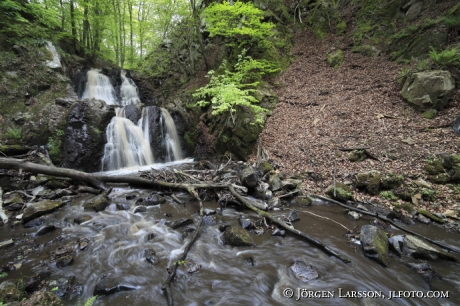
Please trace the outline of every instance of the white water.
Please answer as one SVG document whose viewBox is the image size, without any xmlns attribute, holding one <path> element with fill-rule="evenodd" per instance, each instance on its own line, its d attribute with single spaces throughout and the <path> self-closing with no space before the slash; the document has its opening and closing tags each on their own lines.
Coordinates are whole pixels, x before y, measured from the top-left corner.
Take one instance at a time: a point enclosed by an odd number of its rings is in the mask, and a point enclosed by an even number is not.
<svg viewBox="0 0 460 306">
<path fill-rule="evenodd" d="M 183 158 L 180 146 L 180 142 L 174 122 L 168 110 L 161 107 L 162 115 L 161 119 L 164 120 L 164 124 L 166 128 L 165 134 L 162 129 L 162 136 L 165 141 L 167 154 L 167 161 L 181 160 Z M 163 124 L 160 125 L 163 127 Z"/>
<path fill-rule="evenodd" d="M 152 164 L 154 161 L 149 142 L 144 138 L 144 134 L 141 128 L 125 117 L 124 108 L 116 108 L 116 117 L 113 117 L 106 130 L 107 140 L 104 150 L 104 155 L 102 161 L 103 170 L 114 170 L 127 167 L 142 166 Z"/>
<path fill-rule="evenodd" d="M 125 106 L 126 105 L 132 105 L 141 103 L 140 99 L 139 99 L 137 86 L 135 84 L 132 80 L 126 77 L 126 71 L 122 70 L 121 73 L 122 84 L 120 89 L 120 93 L 122 101 L 121 100 L 121 105 Z"/>
<path fill-rule="evenodd" d="M 96 69 L 92 69 L 87 72 L 87 81 L 84 93 L 83 94 L 82 99 L 89 98 L 93 98 L 105 101 L 108 105 L 118 105 L 117 101 L 115 91 L 111 83 L 109 78 L 103 74 L 99 72 L 101 70 Z"/>
</svg>

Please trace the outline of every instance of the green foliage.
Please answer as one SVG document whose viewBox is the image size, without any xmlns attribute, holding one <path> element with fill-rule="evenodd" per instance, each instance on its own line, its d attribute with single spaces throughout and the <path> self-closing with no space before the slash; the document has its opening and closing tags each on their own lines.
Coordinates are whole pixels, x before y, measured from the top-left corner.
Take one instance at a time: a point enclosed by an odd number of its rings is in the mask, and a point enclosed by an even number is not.
<svg viewBox="0 0 460 306">
<path fill-rule="evenodd" d="M 337 23 L 336 28 L 336 34 L 340 36 L 344 34 L 346 32 L 347 26 L 345 22 L 343 21 L 339 21 L 341 22 Z"/>
<path fill-rule="evenodd" d="M 22 135 L 22 128 L 13 128 L 9 127 L 6 134 L 7 138 L 14 139 L 21 139 Z"/>
<path fill-rule="evenodd" d="M 8 273 L 4 272 L 3 271 L 0 275 L 0 278 L 4 278 L 4 277 L 8 276 Z"/>
<path fill-rule="evenodd" d="M 460 16 L 454 15 L 450 16 L 448 16 L 443 19 L 445 20 L 443 20 L 446 25 L 452 28 L 455 28 L 460 26 Z"/>
<path fill-rule="evenodd" d="M 392 191 L 382 191 L 380 194 L 380 196 L 384 199 L 386 199 L 392 201 L 397 201 L 398 199 L 393 193 Z"/>
<path fill-rule="evenodd" d="M 433 60 L 434 64 L 442 68 L 446 68 L 450 66 L 455 66 L 460 65 L 460 47 L 450 49 L 446 49 L 438 53 L 435 49 L 431 47 L 431 51 L 429 53 L 429 57 Z"/>
<path fill-rule="evenodd" d="M 270 22 L 263 22 L 264 16 L 263 11 L 255 7 L 251 2 L 245 3 L 239 1 L 232 4 L 228 2 L 218 3 L 213 3 L 203 11 L 202 15 L 205 19 L 207 25 L 207 29 L 210 33 L 211 37 L 216 36 L 227 38 L 227 46 L 243 47 L 256 46 L 265 48 L 269 47 L 272 43 L 270 39 L 273 35 L 272 31 L 274 24 Z"/>
<path fill-rule="evenodd" d="M 85 302 L 84 306 L 92 306 L 96 300 L 98 296 L 97 295 L 90 298 Z"/>
<path fill-rule="evenodd" d="M 252 110 L 255 116 L 255 122 L 260 125 L 263 125 L 264 114 L 269 111 L 255 104 L 259 102 L 253 95 L 263 75 L 279 71 L 279 68 L 265 60 L 255 60 L 250 57 L 245 55 L 246 50 L 244 50 L 238 57 L 238 61 L 231 70 L 228 66 L 227 61 L 223 62 L 222 66 L 223 74 L 217 75 L 214 70 L 209 71 L 210 82 L 204 87 L 197 90 L 193 97 L 201 99 L 196 104 L 203 107 L 211 104 L 212 108 L 212 115 L 219 115 L 228 111 L 232 118 L 233 122 L 235 122 L 233 115 L 236 111 L 235 106 L 245 106 Z"/>
<path fill-rule="evenodd" d="M 57 129 L 56 131 L 56 135 L 53 136 L 48 138 L 48 147 L 50 158 L 53 160 L 59 160 L 61 151 L 62 142 L 62 138 L 65 134 L 64 131 Z"/>
</svg>

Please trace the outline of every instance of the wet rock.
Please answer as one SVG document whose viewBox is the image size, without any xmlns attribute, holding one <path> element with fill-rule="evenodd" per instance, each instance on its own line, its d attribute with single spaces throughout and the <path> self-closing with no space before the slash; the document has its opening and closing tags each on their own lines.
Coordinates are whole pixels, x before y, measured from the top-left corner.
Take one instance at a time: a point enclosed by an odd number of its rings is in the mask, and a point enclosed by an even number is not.
<svg viewBox="0 0 460 306">
<path fill-rule="evenodd" d="M 22 300 L 25 296 L 25 292 L 21 291 L 19 286 L 12 281 L 8 280 L 7 281 L 3 281 L 0 285 L 0 300 L 4 303 L 18 301 Z"/>
<path fill-rule="evenodd" d="M 147 211 L 147 208 L 144 206 L 137 206 L 134 210 L 133 214 L 134 213 L 142 213 Z"/>
<path fill-rule="evenodd" d="M 170 227 L 173 229 L 175 229 L 189 225 L 194 223 L 192 219 L 188 218 L 183 218 L 179 219 L 170 224 Z"/>
<path fill-rule="evenodd" d="M 113 294 L 119 292 L 135 290 L 137 290 L 138 289 L 134 286 L 129 284 L 120 283 L 119 279 L 117 277 L 110 275 L 104 275 L 99 281 L 96 285 L 94 290 L 93 295 L 103 295 L 105 296 Z"/>
<path fill-rule="evenodd" d="M 172 216 L 173 215 L 169 213 L 165 213 L 164 216 L 168 218 L 171 218 Z"/>
<path fill-rule="evenodd" d="M 81 240 L 80 238 L 79 244 L 78 246 L 81 251 L 86 250 L 88 246 L 89 240 L 86 238 L 82 238 Z"/>
<path fill-rule="evenodd" d="M 258 169 L 262 175 L 263 176 L 267 173 L 275 169 L 273 167 L 269 162 L 265 161 L 263 161 L 259 163 Z"/>
<path fill-rule="evenodd" d="M 36 236 L 41 236 L 53 231 L 56 229 L 56 226 L 51 224 L 52 225 L 46 225 L 42 227 L 36 232 Z"/>
<path fill-rule="evenodd" d="M 45 185 L 49 188 L 52 189 L 64 189 L 69 187 L 69 183 L 68 180 L 62 179 L 53 179 L 45 183 Z"/>
<path fill-rule="evenodd" d="M 250 229 L 255 227 L 253 223 L 250 219 L 245 218 L 241 218 L 241 216 L 238 220 L 240 225 L 243 229 Z"/>
<path fill-rule="evenodd" d="M 282 189 L 283 188 L 290 190 L 294 190 L 298 188 L 301 184 L 302 182 L 301 180 L 293 179 L 286 179 L 281 182 Z"/>
<path fill-rule="evenodd" d="M 224 232 L 226 229 L 230 227 L 230 225 L 226 224 L 222 225 L 221 224 L 218 228 L 220 232 Z"/>
<path fill-rule="evenodd" d="M 335 186 L 335 194 L 334 191 L 334 186 L 333 184 L 327 187 L 325 191 L 325 194 L 331 198 L 336 200 L 338 201 L 345 202 L 353 199 L 353 195 L 352 195 L 350 187 L 344 184 L 340 183 L 336 183 Z"/>
<path fill-rule="evenodd" d="M 251 266 L 252 266 L 256 265 L 254 264 L 254 260 L 253 257 L 245 257 L 245 261 Z"/>
<path fill-rule="evenodd" d="M 55 192 L 56 196 L 58 197 L 69 196 L 74 194 L 71 190 L 67 189 L 57 189 Z"/>
<path fill-rule="evenodd" d="M 411 263 L 407 263 L 407 266 L 418 273 L 421 274 L 422 278 L 429 283 L 431 283 L 432 279 L 435 277 L 442 279 L 441 275 L 437 273 L 435 269 L 425 261 L 421 260 Z"/>
<path fill-rule="evenodd" d="M 42 288 L 44 282 L 51 274 L 51 272 L 47 271 L 43 271 L 45 272 L 40 272 L 31 277 L 26 283 L 25 290 L 27 293 L 31 293 L 38 290 Z"/>
<path fill-rule="evenodd" d="M 18 204 L 22 207 L 24 203 L 23 199 L 22 198 L 19 194 L 19 193 L 14 192 L 10 194 L 3 200 L 3 206 L 8 206 L 14 204 Z M 8 208 L 9 207 L 5 208 L 8 209 Z"/>
<path fill-rule="evenodd" d="M 269 177 L 268 184 L 269 182 L 270 190 L 273 192 L 280 190 L 282 187 L 281 180 L 278 173 L 272 173 Z"/>
<path fill-rule="evenodd" d="M 116 206 L 117 209 L 120 210 L 129 210 L 131 207 L 131 205 L 127 203 L 117 203 Z"/>
<path fill-rule="evenodd" d="M 74 221 L 76 224 L 80 224 L 90 220 L 93 218 L 89 215 L 83 215 L 76 217 L 74 220 Z"/>
<path fill-rule="evenodd" d="M 28 222 L 24 224 L 25 229 L 26 228 L 35 227 L 39 227 L 49 223 L 52 222 L 52 219 L 50 215 L 46 215 L 39 217 Z"/>
<path fill-rule="evenodd" d="M 37 193 L 37 197 L 38 197 L 42 199 L 52 199 L 57 198 L 57 196 L 55 192 L 49 189 L 44 189 Z"/>
<path fill-rule="evenodd" d="M 24 206 L 24 204 L 16 203 L 12 204 L 11 204 L 5 207 L 5 210 L 10 211 L 17 211 L 21 210 Z"/>
<path fill-rule="evenodd" d="M 75 277 L 71 276 L 69 277 L 52 277 L 45 282 L 45 286 L 47 290 L 47 291 L 51 291 L 57 296 L 61 298 L 65 296 L 67 292 L 71 289 L 75 280 Z"/>
<path fill-rule="evenodd" d="M 417 211 L 420 217 L 420 215 L 422 215 L 438 223 L 443 224 L 447 222 L 447 221 L 425 210 L 420 209 L 420 210 Z"/>
<path fill-rule="evenodd" d="M 415 236 L 411 235 L 406 235 L 404 240 L 404 244 L 405 250 L 415 258 L 418 258 L 431 260 L 435 260 L 439 258 L 443 258 L 459 262 L 458 261 L 458 258 L 451 254 L 444 251 L 440 248 L 425 241 Z"/>
<path fill-rule="evenodd" d="M 207 215 L 203 216 L 203 224 L 206 225 L 213 225 L 217 224 L 220 220 L 220 215 L 219 215 L 213 214 L 215 215 Z"/>
<path fill-rule="evenodd" d="M 52 293 L 44 291 L 36 291 L 31 297 L 26 300 L 21 302 L 18 306 L 64 306 L 64 305 L 58 297 Z"/>
<path fill-rule="evenodd" d="M 185 268 L 186 268 L 188 273 L 194 273 L 198 272 L 201 268 L 201 265 L 198 264 L 190 261 L 185 263 Z"/>
<path fill-rule="evenodd" d="M 454 81 L 449 71 L 425 71 L 427 72 L 422 72 L 410 74 L 408 78 L 407 78 L 401 91 L 402 97 L 412 106 L 419 111 L 424 111 L 430 109 L 443 110 L 448 101 L 454 92 L 455 88 Z"/>
<path fill-rule="evenodd" d="M 355 220 L 355 221 L 360 219 L 361 216 L 362 215 L 357 212 L 353 211 L 350 211 L 346 214 L 350 217 L 354 220 Z"/>
<path fill-rule="evenodd" d="M 136 200 L 136 205 L 151 206 L 158 205 L 162 204 L 166 202 L 166 199 L 162 196 L 158 194 L 150 194 L 147 198 L 141 199 L 140 198 L 137 202 Z"/>
<path fill-rule="evenodd" d="M 311 280 L 315 279 L 319 277 L 318 272 L 313 269 L 311 265 L 307 265 L 305 262 L 301 261 L 297 261 L 292 265 L 291 265 L 290 269 L 294 274 L 296 278 L 305 283 L 309 282 Z"/>
<path fill-rule="evenodd" d="M 125 117 L 130 120 L 135 124 L 137 124 L 139 119 L 140 119 L 141 112 L 138 107 L 137 107 L 134 105 L 126 105 L 124 108 L 125 113 Z"/>
<path fill-rule="evenodd" d="M 431 222 L 429 218 L 428 218 L 423 215 L 419 214 L 417 217 L 417 220 L 422 223 L 425 224 L 429 224 Z"/>
<path fill-rule="evenodd" d="M 39 217 L 43 215 L 48 214 L 54 211 L 65 204 L 65 202 L 61 201 L 42 200 L 44 201 L 42 201 L 28 204 L 25 210 L 24 211 L 22 220 L 25 223 L 35 218 Z"/>
<path fill-rule="evenodd" d="M 284 237 L 285 235 L 285 230 L 280 230 L 279 228 L 275 228 L 275 230 L 273 230 L 272 235 L 273 236 L 280 236 Z"/>
<path fill-rule="evenodd" d="M 248 166 L 241 171 L 239 175 L 241 183 L 244 186 L 250 188 L 256 187 L 259 179 L 258 175 L 256 171 L 253 167 L 249 166 Z"/>
<path fill-rule="evenodd" d="M 101 170 L 101 162 L 106 141 L 104 136 L 106 128 L 114 115 L 114 111 L 107 109 L 104 101 L 93 99 L 86 99 L 81 102 L 73 104 L 70 110 L 67 121 L 68 122 L 65 133 L 65 138 L 63 156 L 63 167 L 82 170 L 86 172 L 92 172 Z"/>
<path fill-rule="evenodd" d="M 389 243 L 389 244 L 394 251 L 400 256 L 403 254 L 402 249 L 402 248 L 404 241 L 404 236 L 400 235 L 398 235 L 396 236 L 391 237 L 388 239 Z"/>
<path fill-rule="evenodd" d="M 239 227 L 231 226 L 226 228 L 223 234 L 223 238 L 224 244 L 230 245 L 233 246 L 254 246 L 255 244 L 251 236 L 246 230 Z"/>
<path fill-rule="evenodd" d="M 254 190 L 254 192 L 252 194 L 254 197 L 263 199 L 267 200 L 272 198 L 273 197 L 273 193 L 272 192 L 269 188 L 270 187 L 268 183 L 262 182 L 260 182 L 256 187 Z"/>
<path fill-rule="evenodd" d="M 300 207 L 304 207 L 311 206 L 313 201 L 313 199 L 307 196 L 297 196 L 299 197 L 295 197 L 291 202 L 292 205 L 295 205 Z"/>
<path fill-rule="evenodd" d="M 13 239 L 10 239 L 0 242 L 0 248 L 7 247 L 5 246 L 13 245 L 14 243 Z"/>
<path fill-rule="evenodd" d="M 295 222 L 300 220 L 300 218 L 299 218 L 296 210 L 291 210 L 289 214 L 288 219 L 291 222 Z"/>
<path fill-rule="evenodd" d="M 156 258 L 156 253 L 154 249 L 148 249 L 144 251 L 144 256 L 147 262 L 153 265 L 155 265 L 159 263 L 159 261 L 157 257 Z"/>
<path fill-rule="evenodd" d="M 128 195 L 127 197 L 126 195 L 126 200 L 132 200 L 136 198 L 138 196 L 136 195 Z"/>
<path fill-rule="evenodd" d="M 56 265 L 58 268 L 62 268 L 67 266 L 71 264 L 73 261 L 73 256 L 69 255 L 65 255 L 57 257 L 56 258 Z"/>
<path fill-rule="evenodd" d="M 371 225 L 364 225 L 361 229 L 360 235 L 360 239 L 362 244 L 363 250 L 366 256 L 372 258 L 383 265 L 388 267 L 388 245 L 389 245 L 387 236 L 385 232 L 379 228 L 375 226 Z"/>
<path fill-rule="evenodd" d="M 92 210 L 96 212 L 102 211 L 110 204 L 110 200 L 107 196 L 108 192 L 106 190 L 105 192 L 93 197 L 86 202 L 83 206 L 84 210 Z"/>
</svg>

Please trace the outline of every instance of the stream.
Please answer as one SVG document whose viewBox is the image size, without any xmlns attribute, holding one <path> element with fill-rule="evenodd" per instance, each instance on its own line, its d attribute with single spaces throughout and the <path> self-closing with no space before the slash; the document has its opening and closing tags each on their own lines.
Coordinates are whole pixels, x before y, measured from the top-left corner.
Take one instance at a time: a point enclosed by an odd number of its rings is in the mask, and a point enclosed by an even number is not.
<svg viewBox="0 0 460 306">
<path fill-rule="evenodd" d="M 217 224 L 203 226 L 201 233 L 188 254 L 187 259 L 177 270 L 176 278 L 171 285 L 175 305 L 303 305 L 309 303 L 316 305 L 460 305 L 460 264 L 442 260 L 429 262 L 444 279 L 433 279 L 431 286 L 415 271 L 402 264 L 410 258 L 399 258 L 391 252 L 389 267 L 385 268 L 376 262 L 364 256 L 360 245 L 347 241 L 345 229 L 336 223 L 310 215 L 306 211 L 330 218 L 350 228 L 369 224 L 374 218 L 364 217 L 357 221 L 347 218 L 342 208 L 319 201 L 307 208 L 291 207 L 297 210 L 300 221 L 293 223 L 294 227 L 321 241 L 350 258 L 352 262 L 348 264 L 327 255 L 317 248 L 292 236 L 271 236 L 271 230 L 259 236 L 252 232 L 256 247 L 234 247 L 223 244 L 219 227 L 224 224 L 238 225 L 238 218 L 242 216 L 257 220 L 257 215 L 250 211 L 232 207 L 225 208 Z M 134 212 L 136 200 L 147 197 L 150 191 L 117 186 L 110 195 L 111 205 L 101 212 L 83 211 L 83 204 L 91 195 L 84 194 L 76 197 L 49 217 L 47 222 L 55 225 L 57 229 L 41 236 L 36 236 L 37 227 L 25 228 L 22 223 L 0 227 L 0 242 L 13 238 L 14 244 L 0 249 L 0 265 L 15 264 L 17 269 L 8 273 L 7 279 L 28 281 L 35 273 L 51 272 L 51 287 L 66 305 L 74 305 L 93 296 L 97 287 L 120 288 L 125 291 L 98 297 L 94 305 L 166 305 L 166 297 L 160 289 L 168 274 L 166 268 L 180 253 L 185 243 L 192 236 L 193 224 L 175 230 L 167 225 L 180 218 L 192 217 L 197 225 L 199 205 L 186 193 L 176 193 L 177 197 L 186 201 L 185 205 L 179 204 L 166 195 L 167 202 L 161 205 L 147 207 L 145 212 Z M 449 233 L 437 227 L 414 224 L 411 229 L 428 237 L 458 248 L 460 244 L 458 233 Z M 389 291 L 414 291 L 426 293 L 431 290 L 440 290 L 449 294 L 448 298 L 389 298 Z M 302 261 L 318 272 L 318 278 L 305 283 L 296 278 L 290 268 L 295 261 Z M 70 248 L 74 250 L 73 261 L 69 266 L 58 268 L 52 256 L 63 248 Z M 352 291 L 373 292 L 379 298 L 344 298 Z M 302 288 L 311 292 L 322 291 L 323 298 L 298 298 Z M 155 249 L 158 264 L 152 264 L 146 260 L 146 250 Z M 74 218 L 82 215 L 90 215 L 93 219 L 79 224 L 74 223 Z M 204 202 L 205 208 L 219 209 L 217 202 Z M 289 210 L 271 211 L 275 215 L 287 215 Z M 284 297 L 288 289 L 293 289 L 293 298 Z M 399 230 L 389 231 L 398 234 Z"/>
</svg>

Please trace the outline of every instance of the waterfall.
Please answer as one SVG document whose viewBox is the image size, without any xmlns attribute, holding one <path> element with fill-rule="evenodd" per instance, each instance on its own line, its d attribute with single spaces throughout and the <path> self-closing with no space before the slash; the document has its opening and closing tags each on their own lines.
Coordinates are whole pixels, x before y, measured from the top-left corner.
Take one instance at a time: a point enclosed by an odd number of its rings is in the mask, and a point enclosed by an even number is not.
<svg viewBox="0 0 460 306">
<path fill-rule="evenodd" d="M 154 160 L 153 151 L 151 145 L 153 138 L 154 142 L 154 148 L 159 148 L 161 153 L 158 160 L 175 161 L 183 159 L 180 144 L 180 140 L 173 120 L 168 110 L 154 106 L 150 107 L 144 107 L 137 125 L 130 120 L 125 115 L 125 106 L 142 104 L 138 94 L 138 88 L 132 80 L 126 76 L 126 71 L 121 71 L 120 101 L 117 101 L 115 90 L 109 78 L 96 69 L 92 69 L 87 72 L 87 82 L 82 98 L 93 98 L 104 100 L 107 104 L 121 106 L 123 106 L 115 109 L 116 115 L 111 121 L 106 129 L 107 142 L 104 148 L 104 155 L 102 159 L 102 171 L 110 171 L 128 167 L 143 166 L 153 164 Z M 156 108 L 150 115 L 149 108 Z"/>
<path fill-rule="evenodd" d="M 154 161 L 152 152 L 149 143 L 144 136 L 144 132 L 140 126 L 136 125 L 130 120 L 125 117 L 124 108 L 116 108 L 116 117 L 113 117 L 106 130 L 107 140 L 104 150 L 104 155 L 102 161 L 102 170 L 116 170 L 121 168 L 153 164 Z"/>
<path fill-rule="evenodd" d="M 126 71 L 122 70 L 121 73 L 122 84 L 120 90 L 121 100 L 121 105 L 125 106 L 126 105 L 132 105 L 141 103 L 138 95 L 138 91 L 137 87 L 133 81 L 130 78 L 126 77 Z"/>
<path fill-rule="evenodd" d="M 172 161 L 179 160 L 183 159 L 181 150 L 180 146 L 180 142 L 174 122 L 168 110 L 163 108 L 161 108 L 162 113 L 161 120 L 164 120 L 164 126 L 166 127 L 166 131 L 163 131 L 163 124 L 161 124 L 161 133 L 165 143 L 166 147 L 167 161 Z"/>
<path fill-rule="evenodd" d="M 97 69 L 92 69 L 87 72 L 87 81 L 84 93 L 83 94 L 82 99 L 89 98 L 93 98 L 105 101 L 108 105 L 114 105 L 118 104 L 117 101 L 115 91 L 111 83 L 109 78 L 103 74 Z"/>
</svg>

